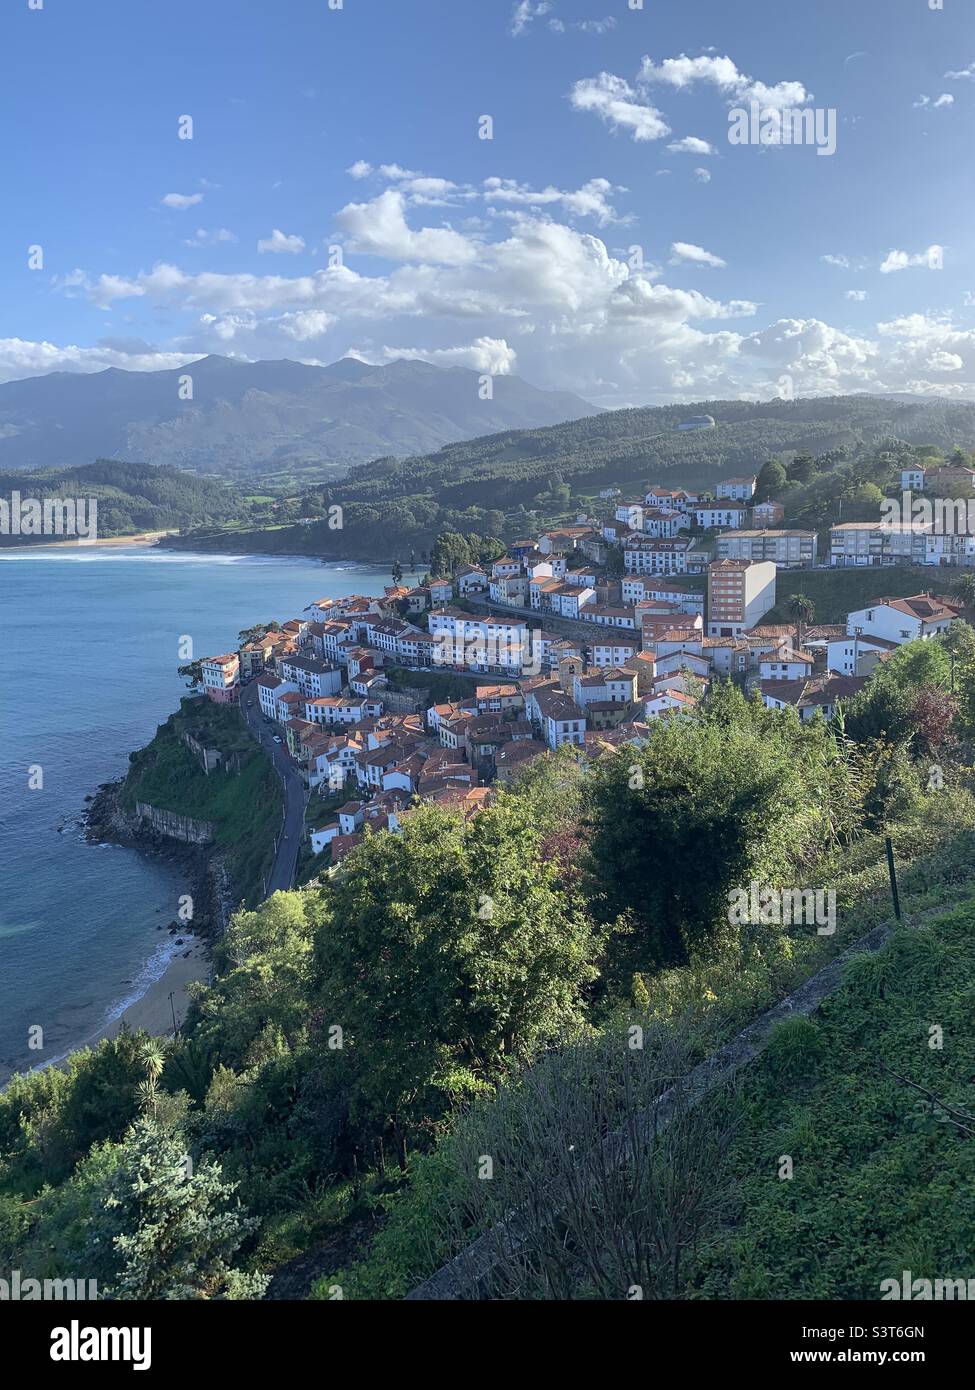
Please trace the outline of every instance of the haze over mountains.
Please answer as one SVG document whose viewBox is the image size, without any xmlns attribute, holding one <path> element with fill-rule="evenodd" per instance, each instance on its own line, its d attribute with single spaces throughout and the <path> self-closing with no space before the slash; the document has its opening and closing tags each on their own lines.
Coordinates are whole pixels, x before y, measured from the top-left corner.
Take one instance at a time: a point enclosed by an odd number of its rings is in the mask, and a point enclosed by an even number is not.
<svg viewBox="0 0 975 1390">
<path fill-rule="evenodd" d="M 93 374 L 59 372 L 0 385 L 0 471 L 75 466 L 101 458 L 115 458 L 239 476 L 312 463 L 336 470 L 380 456 L 406 456 L 434 451 L 446 443 L 509 429 L 536 428 L 595 413 L 594 407 L 572 393 L 539 390 L 515 375 L 494 377 L 492 400 L 480 400 L 478 373 L 463 367 L 442 368 L 420 361 L 400 359 L 378 367 L 347 357 L 325 368 L 284 359 L 247 363 L 211 355 L 182 368 L 155 372 L 130 372 L 113 368 Z M 180 378 L 191 376 L 193 400 L 180 400 Z"/>
</svg>

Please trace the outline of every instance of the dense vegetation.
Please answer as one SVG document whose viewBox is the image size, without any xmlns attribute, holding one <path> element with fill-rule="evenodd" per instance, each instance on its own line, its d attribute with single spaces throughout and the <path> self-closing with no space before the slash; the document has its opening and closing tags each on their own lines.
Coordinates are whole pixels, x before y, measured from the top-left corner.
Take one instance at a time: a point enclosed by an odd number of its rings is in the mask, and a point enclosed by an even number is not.
<svg viewBox="0 0 975 1390">
<path fill-rule="evenodd" d="M 179 711 L 163 723 L 148 746 L 130 755 L 130 768 L 120 795 L 123 808 L 131 812 L 140 803 L 214 824 L 214 845 L 221 855 L 236 899 L 250 902 L 260 897 L 261 881 L 273 861 L 273 840 L 282 816 L 281 782 L 241 720 L 238 710 L 200 699 L 184 699 Z M 209 775 L 203 771 L 202 763 L 185 741 L 187 737 L 222 754 L 221 764 Z"/>
<path fill-rule="evenodd" d="M 97 532 L 101 539 L 149 531 L 222 524 L 239 518 L 244 504 L 239 494 L 223 482 L 186 473 L 175 468 L 100 459 L 93 464 L 72 469 L 47 469 L 21 474 L 3 473 L 4 496 L 18 491 L 23 498 L 60 498 L 93 499 L 97 502 Z M 43 543 L 51 538 L 0 535 L 0 545 Z"/>
<path fill-rule="evenodd" d="M 844 1019 L 836 1009 L 772 1049 L 751 1093 L 678 1108 L 679 1122 L 598 1183 L 584 1155 L 615 1126 L 626 1129 L 668 1084 L 683 1085 L 690 1067 L 889 913 L 884 836 L 892 837 L 908 914 L 951 902 L 975 888 L 975 801 L 970 790 L 975 689 L 975 636 L 964 627 L 949 640 L 907 646 L 832 726 L 771 712 L 721 683 L 694 716 L 655 724 L 647 741 L 580 765 L 569 751 L 536 761 L 512 790 L 470 821 L 432 806 L 414 809 L 399 835 L 370 835 L 321 883 L 237 913 L 217 949 L 215 982 L 202 988 L 180 1037 L 168 1045 L 126 1035 L 72 1058 L 68 1067 L 16 1079 L 0 1097 L 0 1261 L 44 1278 L 94 1266 L 113 1296 L 259 1296 L 270 1275 L 281 1288 L 307 1295 L 310 1269 L 322 1297 L 399 1297 L 471 1236 L 522 1203 L 535 1214 L 526 1256 L 497 1270 L 495 1296 L 623 1298 L 632 1283 L 659 1298 L 716 1288 L 740 1237 L 750 1248 L 745 1287 L 759 1289 L 766 1248 L 785 1248 L 797 1297 L 822 1288 L 823 1263 L 805 1255 L 798 1195 L 840 1145 L 853 1199 L 857 1155 L 871 1153 L 878 1202 L 883 1178 L 936 1141 L 949 1173 L 971 1178 L 971 1148 L 955 1154 L 953 1135 L 932 1136 L 883 1080 L 845 1136 L 803 1139 L 807 1096 L 824 1116 L 836 1097 L 808 1080 L 808 1058 L 824 1051 L 837 1075 L 874 1075 L 877 1056 L 963 1109 L 964 1051 L 956 1052 L 944 1077 L 906 1055 L 911 1026 L 964 1028 L 970 1011 L 930 986 L 970 993 L 963 962 L 948 976 L 921 948 L 855 983 L 864 1011 L 904 972 L 914 981 L 915 1020 L 892 1018 L 888 1053 L 864 1013 Z M 837 893 L 836 932 L 733 918 L 729 894 L 750 880 L 772 887 L 828 887 Z M 928 1222 L 915 1264 L 948 1271 L 972 1235 L 969 1205 L 953 1196 L 946 1227 Z M 793 1187 L 763 1199 L 738 1233 L 742 1183 L 771 1183 L 769 1164 L 786 1151 L 806 1162 Z M 831 1288 L 861 1289 L 893 1251 L 859 1229 L 868 1250 L 857 1268 L 838 1260 Z M 816 1192 L 812 1218 L 828 1227 L 828 1200 Z M 952 928 L 967 959 L 969 914 Z M 885 1218 L 887 1231 L 907 1232 L 905 1213 Z M 816 1030 L 839 1026 L 836 1043 Z M 786 1275 L 765 1272 L 774 1291 Z"/>
</svg>

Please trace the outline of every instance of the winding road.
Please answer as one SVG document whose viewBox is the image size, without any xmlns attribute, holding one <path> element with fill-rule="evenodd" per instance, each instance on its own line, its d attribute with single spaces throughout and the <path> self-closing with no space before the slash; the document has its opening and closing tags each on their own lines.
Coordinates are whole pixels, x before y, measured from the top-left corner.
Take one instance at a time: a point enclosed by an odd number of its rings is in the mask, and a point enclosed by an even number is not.
<svg viewBox="0 0 975 1390">
<path fill-rule="evenodd" d="M 293 886 L 308 794 L 297 768 L 284 743 L 275 743 L 273 736 L 275 727 L 266 723 L 260 709 L 256 679 L 252 679 L 241 687 L 239 702 L 242 714 L 255 738 L 271 759 L 282 780 L 284 791 L 284 817 L 282 829 L 278 837 L 274 864 L 266 882 L 266 896 Z"/>
</svg>

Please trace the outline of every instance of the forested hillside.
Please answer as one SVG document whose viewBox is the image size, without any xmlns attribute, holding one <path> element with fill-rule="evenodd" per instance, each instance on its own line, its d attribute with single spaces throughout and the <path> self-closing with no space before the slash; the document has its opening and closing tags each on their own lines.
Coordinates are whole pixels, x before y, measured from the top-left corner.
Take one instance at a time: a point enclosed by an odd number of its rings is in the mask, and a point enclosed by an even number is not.
<svg viewBox="0 0 975 1390">
<path fill-rule="evenodd" d="M 8 499 L 18 491 L 22 498 L 95 499 L 97 503 L 97 529 L 100 539 L 148 531 L 224 523 L 239 516 L 244 504 L 240 496 L 222 481 L 197 477 L 174 468 L 103 459 L 76 469 L 46 469 L 23 474 L 9 473 L 3 476 L 3 495 Z M 50 536 L 0 535 L 0 545 L 50 542 Z"/>
</svg>

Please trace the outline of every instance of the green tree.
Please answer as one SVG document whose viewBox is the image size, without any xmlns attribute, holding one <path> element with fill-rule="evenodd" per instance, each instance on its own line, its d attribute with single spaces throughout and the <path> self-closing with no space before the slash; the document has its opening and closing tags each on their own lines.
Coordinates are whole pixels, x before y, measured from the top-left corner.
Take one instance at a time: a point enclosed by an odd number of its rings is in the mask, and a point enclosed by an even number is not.
<svg viewBox="0 0 975 1390">
<path fill-rule="evenodd" d="M 367 1136 L 391 1132 L 402 1164 L 409 1135 L 442 1113 L 450 1099 L 475 1094 L 510 1064 L 579 1021 L 579 990 L 595 974 L 591 964 L 596 949 L 588 922 L 560 888 L 555 868 L 540 859 L 538 834 L 528 806 L 501 793 L 496 804 L 468 821 L 435 807 L 421 806 L 411 811 L 399 835 L 371 835 L 347 857 L 327 896 L 327 919 L 317 939 L 330 1017 L 343 1027 L 347 1041 L 342 1064 L 353 1072 L 352 1122 Z"/>
<path fill-rule="evenodd" d="M 114 1171 L 96 1203 L 85 1251 L 88 1266 L 95 1270 L 105 1296 L 128 1300 L 224 1298 L 260 1298 L 269 1280 L 263 1275 L 246 1273 L 230 1263 L 244 1241 L 257 1227 L 257 1221 L 246 1216 L 234 1198 L 236 1184 L 224 1183 L 220 1166 L 207 1157 L 194 1165 L 181 1132 L 161 1125 L 148 1115 L 135 1121 L 122 1142 Z"/>
<path fill-rule="evenodd" d="M 755 502 L 763 502 L 775 499 L 783 490 L 787 481 L 786 469 L 778 459 L 770 459 L 762 467 L 757 478 L 755 498 Z"/>
<path fill-rule="evenodd" d="M 794 594 L 790 597 L 788 607 L 790 615 L 795 621 L 797 625 L 797 644 L 801 651 L 805 628 L 813 622 L 815 617 L 815 605 L 811 599 L 801 592 Z"/>
<path fill-rule="evenodd" d="M 626 748 L 602 760 L 593 770 L 589 827 L 591 891 L 603 921 L 616 926 L 608 946 L 606 970 L 616 990 L 628 992 L 633 974 L 689 960 L 690 956 L 728 933 L 727 902 L 730 889 L 747 885 L 761 870 L 777 876 L 821 833 L 822 804 L 810 798 L 804 782 L 812 774 L 797 725 L 794 737 L 775 732 L 783 722 L 756 715 L 756 723 L 728 724 L 719 719 L 680 719 L 656 724 L 641 748 Z"/>
</svg>

